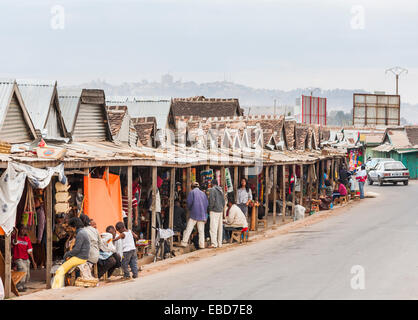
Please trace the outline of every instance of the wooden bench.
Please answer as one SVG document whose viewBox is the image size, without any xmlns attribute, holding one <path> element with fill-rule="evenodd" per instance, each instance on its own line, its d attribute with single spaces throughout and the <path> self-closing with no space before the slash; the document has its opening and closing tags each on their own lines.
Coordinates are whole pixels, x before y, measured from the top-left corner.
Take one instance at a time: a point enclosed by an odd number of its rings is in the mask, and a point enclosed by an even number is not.
<svg viewBox="0 0 418 320">
<path fill-rule="evenodd" d="M 26 276 L 26 272 L 21 271 L 17 271 L 11 270 L 11 290 L 16 296 L 20 296 L 20 295 L 16 287 L 17 284 Z M 5 284 L 5 261 L 3 256 L 1 252 L 0 253 L 0 276 L 3 282 L 3 287 Z"/>
<path fill-rule="evenodd" d="M 230 243 L 233 243 L 234 240 L 238 242 L 239 243 L 243 243 L 248 242 L 249 234 L 249 230 L 250 229 L 246 228 L 241 230 L 236 230 L 232 231 L 231 237 L 230 239 Z"/>
<path fill-rule="evenodd" d="M 265 228 L 266 230 L 268 225 L 267 218 L 263 218 L 265 219 L 259 219 L 257 223 L 258 226 L 260 224 L 264 226 L 264 230 Z"/>
</svg>

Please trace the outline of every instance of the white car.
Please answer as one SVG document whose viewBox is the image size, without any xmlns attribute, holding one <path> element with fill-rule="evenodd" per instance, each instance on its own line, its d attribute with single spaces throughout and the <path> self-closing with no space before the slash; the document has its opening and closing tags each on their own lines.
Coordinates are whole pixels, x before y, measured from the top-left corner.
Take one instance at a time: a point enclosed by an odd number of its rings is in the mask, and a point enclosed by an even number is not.
<svg viewBox="0 0 418 320">
<path fill-rule="evenodd" d="M 374 182 L 378 182 L 381 186 L 385 183 L 392 183 L 395 185 L 399 182 L 403 182 L 404 185 L 408 185 L 409 177 L 409 170 L 404 166 L 402 162 L 398 161 L 389 161 L 385 162 L 380 162 L 373 168 L 368 172 L 368 182 L 371 186 Z"/>
</svg>

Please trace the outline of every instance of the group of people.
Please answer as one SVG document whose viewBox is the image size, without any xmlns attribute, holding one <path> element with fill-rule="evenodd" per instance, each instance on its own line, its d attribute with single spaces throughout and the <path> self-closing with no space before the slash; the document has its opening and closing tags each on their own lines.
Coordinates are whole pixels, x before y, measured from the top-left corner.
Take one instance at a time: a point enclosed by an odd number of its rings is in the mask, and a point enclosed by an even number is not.
<svg viewBox="0 0 418 320">
<path fill-rule="evenodd" d="M 138 277 L 137 253 L 135 242 L 137 236 L 132 231 L 125 228 L 124 222 L 119 222 L 114 226 L 108 226 L 105 233 L 99 234 L 95 221 L 89 218 L 87 215 L 81 214 L 80 217 L 73 217 L 68 220 L 68 230 L 73 236 L 67 241 L 68 247 L 64 255 L 65 262 L 56 270 L 52 286 L 53 290 L 64 286 L 65 275 L 73 268 L 78 267 L 83 277 L 91 278 L 91 270 L 93 265 L 97 264 L 97 279 L 100 279 L 106 272 L 110 277 L 117 268 L 122 268 L 125 280 L 131 278 L 130 273 L 131 271 L 133 279 Z"/>
<path fill-rule="evenodd" d="M 251 192 L 246 189 L 246 181 L 241 183 L 241 189 L 244 189 L 247 194 L 246 198 L 241 192 L 241 197 L 238 189 L 238 197 L 241 201 L 240 206 L 236 204 L 233 193 L 227 194 L 227 202 L 225 199 L 225 195 L 217 180 L 214 179 L 209 182 L 209 187 L 206 193 L 199 188 L 199 182 L 193 182 L 189 193 L 187 197 L 187 205 L 190 215 L 181 243 L 182 246 L 186 247 L 195 226 L 197 225 L 198 235 L 198 247 L 202 249 L 205 248 L 205 225 L 209 219 L 210 248 L 216 248 L 221 247 L 224 242 L 229 241 L 232 230 L 244 230 L 248 228 L 247 218 L 242 209 L 245 210 L 252 198 Z"/>
<path fill-rule="evenodd" d="M 324 181 L 325 188 L 325 192 L 326 196 L 330 199 L 328 203 L 332 203 L 335 199 L 340 197 L 344 197 L 348 194 L 348 190 L 355 193 L 358 189 L 360 193 L 360 199 L 364 199 L 364 186 L 367 179 L 367 173 L 364 165 L 362 165 L 354 171 L 348 171 L 344 164 L 339 171 L 339 179 L 335 191 L 330 180 L 325 177 L 325 183 Z"/>
</svg>

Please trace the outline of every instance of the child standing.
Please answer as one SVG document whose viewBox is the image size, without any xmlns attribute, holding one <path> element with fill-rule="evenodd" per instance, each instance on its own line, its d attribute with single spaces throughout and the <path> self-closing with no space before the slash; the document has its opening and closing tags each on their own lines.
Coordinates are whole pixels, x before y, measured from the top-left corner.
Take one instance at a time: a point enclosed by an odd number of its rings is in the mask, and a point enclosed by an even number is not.
<svg viewBox="0 0 418 320">
<path fill-rule="evenodd" d="M 33 255 L 32 243 L 30 239 L 27 234 L 28 230 L 26 226 L 19 225 L 18 231 L 16 236 L 14 236 L 13 243 L 13 259 L 17 266 L 17 271 L 22 271 L 26 273 L 25 277 L 18 283 L 17 288 L 20 291 L 26 291 L 27 287 L 26 286 L 30 279 L 30 262 L 29 257 L 32 261 L 35 270 L 37 267 Z"/>
<path fill-rule="evenodd" d="M 124 273 L 124 279 L 130 279 L 130 275 L 129 268 L 130 267 L 134 278 L 138 277 L 137 252 L 135 242 L 138 238 L 136 234 L 135 234 L 130 230 L 126 229 L 123 222 L 118 222 L 116 225 L 116 229 L 119 233 L 119 236 L 114 239 L 114 241 L 121 241 L 122 245 L 123 254 L 122 261 L 122 269 Z"/>
</svg>

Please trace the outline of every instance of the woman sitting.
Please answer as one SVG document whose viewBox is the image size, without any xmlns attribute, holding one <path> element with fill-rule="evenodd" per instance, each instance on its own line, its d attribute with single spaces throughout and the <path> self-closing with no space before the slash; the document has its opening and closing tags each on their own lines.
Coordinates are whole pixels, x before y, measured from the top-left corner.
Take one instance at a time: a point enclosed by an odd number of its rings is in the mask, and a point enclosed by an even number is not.
<svg viewBox="0 0 418 320">
<path fill-rule="evenodd" d="M 342 180 L 339 180 L 338 183 L 339 183 L 338 188 L 338 192 L 334 192 L 333 195 L 333 201 L 337 198 L 346 196 L 347 194 L 347 190 Z"/>
<path fill-rule="evenodd" d="M 236 230 L 240 230 L 247 229 L 248 227 L 247 219 L 241 209 L 236 205 L 234 200 L 232 197 L 228 197 L 228 201 L 227 208 L 224 221 L 224 239 L 229 242 L 231 235 L 232 231 Z"/>
<path fill-rule="evenodd" d="M 61 265 L 57 270 L 54 277 L 53 282 L 52 289 L 56 289 L 64 287 L 65 274 L 74 267 L 81 265 L 87 262 L 89 256 L 90 250 L 90 243 L 89 238 L 82 222 L 78 217 L 74 217 L 69 220 L 68 227 L 76 234 L 75 243 L 72 249 L 66 252 L 64 256 L 64 260 L 69 259 Z"/>
</svg>

